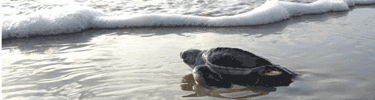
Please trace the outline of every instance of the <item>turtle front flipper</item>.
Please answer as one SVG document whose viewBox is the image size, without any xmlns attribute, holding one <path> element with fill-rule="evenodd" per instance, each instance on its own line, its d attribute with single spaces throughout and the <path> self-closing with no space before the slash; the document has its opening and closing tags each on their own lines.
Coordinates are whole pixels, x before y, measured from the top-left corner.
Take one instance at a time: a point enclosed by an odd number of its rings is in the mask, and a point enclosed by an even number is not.
<svg viewBox="0 0 375 100">
<path fill-rule="evenodd" d="M 193 74 L 195 82 L 198 84 L 208 88 L 216 87 L 223 88 L 229 88 L 233 85 L 232 84 L 230 81 L 223 79 L 219 73 L 215 72 L 208 68 L 208 66 L 202 65 L 197 65 L 193 70 Z"/>
</svg>

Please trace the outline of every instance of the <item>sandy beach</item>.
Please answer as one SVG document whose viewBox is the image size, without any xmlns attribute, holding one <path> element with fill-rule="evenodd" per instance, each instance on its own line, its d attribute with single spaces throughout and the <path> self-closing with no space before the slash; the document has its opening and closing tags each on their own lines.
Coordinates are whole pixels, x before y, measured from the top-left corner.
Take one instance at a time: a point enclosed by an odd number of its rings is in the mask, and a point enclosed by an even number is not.
<svg viewBox="0 0 375 100">
<path fill-rule="evenodd" d="M 176 100 L 183 99 L 215 99 L 240 98 L 255 100 L 366 100 L 375 99 L 375 62 L 375 48 L 375 5 L 351 7 L 349 11 L 337 12 L 330 12 L 322 14 L 305 15 L 269 24 L 253 26 L 231 27 L 172 27 L 150 28 L 102 29 L 93 29 L 75 33 L 2 40 L 2 100 L 40 99 L 99 100 L 156 99 Z M 180 52 L 190 48 L 207 49 L 215 47 L 235 47 L 243 49 L 269 59 L 273 63 L 278 64 L 300 74 L 299 78 L 289 86 L 285 87 L 265 88 L 249 88 L 232 92 L 225 91 L 220 93 L 215 90 L 195 91 L 186 81 L 191 73 L 192 69 L 182 62 L 179 56 Z M 263 95 L 253 95 L 259 93 Z M 218 97 L 219 95 L 227 98 Z"/>
</svg>

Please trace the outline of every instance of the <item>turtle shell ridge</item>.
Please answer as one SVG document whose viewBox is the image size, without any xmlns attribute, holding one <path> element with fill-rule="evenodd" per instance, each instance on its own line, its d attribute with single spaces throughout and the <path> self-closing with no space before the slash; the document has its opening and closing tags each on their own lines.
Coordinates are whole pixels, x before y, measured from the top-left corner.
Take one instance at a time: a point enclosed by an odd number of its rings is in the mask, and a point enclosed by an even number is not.
<svg viewBox="0 0 375 100">
<path fill-rule="evenodd" d="M 212 64 L 225 67 L 240 68 L 252 68 L 261 66 L 266 65 L 272 65 L 272 63 L 267 60 L 256 55 L 252 53 L 245 51 L 241 49 L 235 48 L 220 47 L 211 49 L 207 52 L 206 52 L 205 56 L 208 62 L 209 62 Z"/>
</svg>

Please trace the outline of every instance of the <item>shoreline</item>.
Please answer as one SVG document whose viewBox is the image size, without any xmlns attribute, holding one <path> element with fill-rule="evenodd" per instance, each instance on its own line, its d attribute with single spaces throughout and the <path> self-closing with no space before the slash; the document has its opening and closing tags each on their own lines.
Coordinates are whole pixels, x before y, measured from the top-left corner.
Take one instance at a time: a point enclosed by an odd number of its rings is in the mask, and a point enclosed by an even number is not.
<svg viewBox="0 0 375 100">
<path fill-rule="evenodd" d="M 67 6 L 69 9 L 63 8 L 59 8 L 48 10 L 43 13 L 36 13 L 36 15 L 24 16 L 18 17 L 14 19 L 7 17 L 3 20 L 2 33 L 2 39 L 18 37 L 25 37 L 35 35 L 45 35 L 67 33 L 72 33 L 94 28 L 117 28 L 159 26 L 201 26 L 244 26 L 265 24 L 269 23 L 276 22 L 290 18 L 294 16 L 298 16 L 306 14 L 319 13 L 319 14 L 332 11 L 338 11 L 349 10 L 349 6 L 353 6 L 357 1 L 344 1 L 336 2 L 324 0 L 320 0 L 313 3 L 307 4 L 302 4 L 290 2 L 278 1 L 268 1 L 261 6 L 254 9 L 249 12 L 232 16 L 214 17 L 203 17 L 187 15 L 169 15 L 157 14 L 126 16 L 110 16 L 106 15 L 102 12 L 87 8 L 77 9 L 71 9 L 73 7 Z M 367 2 L 370 3 L 373 1 L 358 1 L 359 4 Z M 51 15 L 52 18 L 44 17 L 46 14 Z M 307 10 L 300 9 L 298 8 L 304 8 Z M 60 13 L 53 13 L 57 11 Z M 34 26 L 40 27 L 38 29 Z M 64 13 L 70 13 L 67 15 Z"/>
<path fill-rule="evenodd" d="M 294 18 L 302 18 L 305 16 L 321 16 L 327 14 L 332 14 L 337 13 L 340 15 L 343 13 L 347 13 L 355 9 L 366 8 L 375 8 L 375 4 L 368 4 L 370 5 L 351 6 L 349 10 L 345 11 L 341 11 L 327 12 L 319 14 L 307 14 L 299 16 L 295 16 L 279 21 L 269 23 L 265 24 L 255 25 L 234 26 L 165 26 L 159 27 L 155 26 L 149 27 L 132 27 L 115 29 L 111 28 L 104 28 L 88 29 L 82 30 L 78 32 L 68 33 L 57 34 L 45 35 L 35 35 L 26 37 L 16 38 L 17 37 L 2 39 L 2 42 L 7 41 L 22 39 L 29 39 L 41 37 L 45 37 L 71 35 L 83 33 L 83 32 L 93 30 L 125 30 L 144 29 L 152 29 L 165 28 L 170 29 L 177 28 L 175 29 L 188 28 L 193 28 L 191 29 L 198 28 L 205 28 L 209 29 L 222 28 L 226 28 L 230 29 L 237 28 L 249 27 L 251 28 L 262 27 L 273 26 L 276 24 L 280 24 L 284 27 L 286 27 L 286 24 L 289 24 L 288 21 Z M 308 20 L 310 19 L 305 19 Z"/>
</svg>

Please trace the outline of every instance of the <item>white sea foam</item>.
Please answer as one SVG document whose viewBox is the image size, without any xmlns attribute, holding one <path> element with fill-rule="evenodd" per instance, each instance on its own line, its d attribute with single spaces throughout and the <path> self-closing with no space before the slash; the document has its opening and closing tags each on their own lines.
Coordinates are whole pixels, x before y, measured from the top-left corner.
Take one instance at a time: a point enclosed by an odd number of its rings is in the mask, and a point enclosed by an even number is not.
<svg viewBox="0 0 375 100">
<path fill-rule="evenodd" d="M 375 0 L 321 0 L 307 4 L 288 2 L 284 1 L 270 0 L 259 7 L 249 12 L 232 16 L 210 17 L 188 15 L 168 14 L 144 14 L 128 15 L 124 14 L 115 16 L 109 15 L 97 10 L 76 5 L 72 5 L 50 9 L 41 10 L 26 16 L 7 16 L 3 18 L 2 33 L 2 38 L 5 39 L 15 37 L 26 37 L 34 35 L 45 35 L 67 33 L 78 32 L 90 28 L 121 28 L 132 27 L 155 26 L 183 26 L 187 25 L 208 26 L 231 26 L 254 25 L 265 24 L 282 20 L 295 16 L 306 14 L 317 14 L 332 11 L 341 11 L 348 10 L 349 6 L 353 6 L 356 4 L 371 4 L 375 3 Z"/>
</svg>

